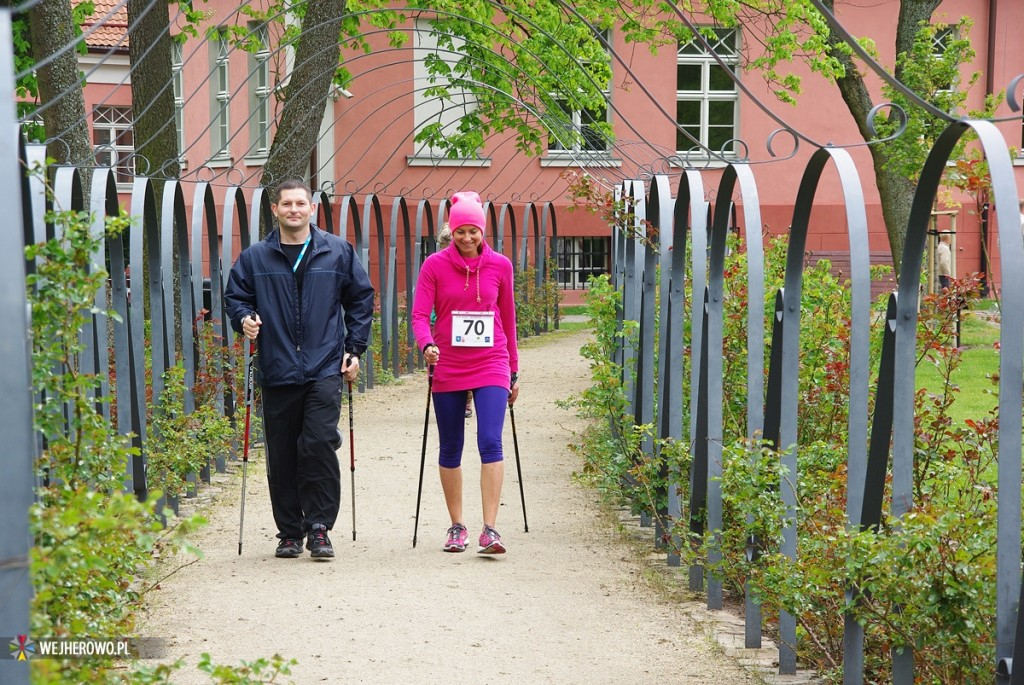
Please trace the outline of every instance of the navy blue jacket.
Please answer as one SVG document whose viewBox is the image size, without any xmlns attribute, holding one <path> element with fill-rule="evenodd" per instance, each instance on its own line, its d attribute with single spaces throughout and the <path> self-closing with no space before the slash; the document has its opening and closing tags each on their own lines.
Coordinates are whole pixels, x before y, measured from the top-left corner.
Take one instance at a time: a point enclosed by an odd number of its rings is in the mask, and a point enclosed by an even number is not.
<svg viewBox="0 0 1024 685">
<path fill-rule="evenodd" d="M 272 231 L 266 238 L 243 251 L 231 270 L 225 294 L 225 309 L 234 330 L 241 334 L 241 319 L 254 312 L 258 313 L 262 322 L 257 340 L 261 381 L 264 386 L 299 385 L 318 380 L 340 373 L 344 352 L 363 353 L 368 345 L 374 307 L 374 289 L 351 244 L 312 225 L 312 237 L 307 253 L 301 300 L 292 269 L 292 263 L 281 249 L 279 230 Z"/>
</svg>

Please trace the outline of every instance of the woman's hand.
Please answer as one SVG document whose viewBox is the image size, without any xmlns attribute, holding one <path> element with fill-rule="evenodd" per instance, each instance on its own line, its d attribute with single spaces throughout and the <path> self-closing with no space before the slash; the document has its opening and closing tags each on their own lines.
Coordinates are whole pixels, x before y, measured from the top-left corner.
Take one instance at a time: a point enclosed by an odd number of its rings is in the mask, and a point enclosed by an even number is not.
<svg viewBox="0 0 1024 685">
<path fill-rule="evenodd" d="M 433 344 L 429 344 L 424 349 L 424 359 L 428 365 L 435 365 L 439 362 L 440 353 L 439 348 Z"/>
<path fill-rule="evenodd" d="M 508 403 L 510 406 L 514 404 L 518 396 L 519 392 L 519 388 L 518 373 L 512 375 L 510 386 L 509 395 L 509 399 Z"/>
</svg>

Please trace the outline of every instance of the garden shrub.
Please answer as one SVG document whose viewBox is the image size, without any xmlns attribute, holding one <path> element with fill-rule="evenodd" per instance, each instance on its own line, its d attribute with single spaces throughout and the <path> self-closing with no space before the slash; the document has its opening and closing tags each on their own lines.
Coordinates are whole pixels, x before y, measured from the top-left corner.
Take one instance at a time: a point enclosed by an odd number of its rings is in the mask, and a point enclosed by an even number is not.
<svg viewBox="0 0 1024 685">
<path fill-rule="evenodd" d="M 948 414 L 958 391 L 950 379 L 960 359 L 954 341 L 956 312 L 979 294 L 978 278 L 965 277 L 943 294 L 923 299 L 919 320 L 919 362 L 937 365 L 945 382 L 940 392 L 916 392 L 914 506 L 899 520 L 885 515 L 878 530 L 852 531 L 847 523 L 846 478 L 849 402 L 850 289 L 831 273 L 827 260 L 805 268 L 801 306 L 798 474 L 788 474 L 781 465 L 780 453 L 746 435 L 746 255 L 741 238 L 730 235 L 724 300 L 723 529 L 692 538 L 689 529 L 689 485 L 685 476 L 675 483 L 685 507 L 680 521 L 661 521 L 682 543 L 676 550 L 685 564 L 707 565 L 708 545 L 720 544 L 724 561 L 708 570 L 722 577 L 727 591 L 739 597 L 746 583 L 763 607 L 770 632 L 780 609 L 793 614 L 798 622 L 798 657 L 832 681 L 840 681 L 844 612 L 851 612 L 866 628 L 866 683 L 889 682 L 892 649 L 913 645 L 918 683 L 966 683 L 991 670 L 995 599 L 995 468 L 997 419 L 994 415 L 955 425 Z M 654 454 L 642 454 L 640 435 L 652 427 L 634 426 L 623 391 L 622 368 L 614 362 L 616 346 L 635 344 L 637 323 L 628 321 L 616 330 L 622 297 L 604 277 L 592 280 L 587 302 L 596 337 L 581 350 L 591 364 L 592 386 L 566 404 L 594 420 L 576 447 L 583 458 L 583 474 L 616 502 L 658 518 L 664 473 L 689 473 L 690 445 L 655 442 Z M 783 285 L 786 239 L 771 238 L 765 248 L 766 375 L 776 288 Z M 783 480 L 796 478 L 798 555 L 794 561 L 779 552 L 787 514 L 779 493 Z M 873 304 L 870 365 L 872 376 L 877 372 L 885 301 Z M 760 557 L 749 561 L 745 552 L 751 535 L 759 541 Z M 684 370 L 684 407 L 688 407 L 689 369 Z"/>
</svg>

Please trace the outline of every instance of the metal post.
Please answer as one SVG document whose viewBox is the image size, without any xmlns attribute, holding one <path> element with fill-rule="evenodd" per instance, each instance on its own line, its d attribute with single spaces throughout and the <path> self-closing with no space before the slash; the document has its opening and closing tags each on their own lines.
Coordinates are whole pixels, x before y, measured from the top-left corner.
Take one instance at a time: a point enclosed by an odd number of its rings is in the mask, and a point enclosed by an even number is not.
<svg viewBox="0 0 1024 685">
<path fill-rule="evenodd" d="M 0 389 L 5 400 L 0 417 L 0 434 L 4 435 L 5 447 L 0 456 L 4 476 L 0 481 L 0 518 L 5 524 L 0 530 L 0 583 L 3 599 L 0 603 L 0 626 L 9 634 L 27 634 L 32 593 L 28 558 L 32 542 L 29 527 L 29 512 L 33 499 L 33 466 L 36 454 L 33 426 L 28 311 L 25 287 L 25 262 L 22 248 L 24 227 L 16 221 L 7 223 L 14 249 L 0 251 L 0 265 L 13 287 L 5 288 L 0 295 L 0 316 L 5 323 L 0 333 L 0 354 L 5 361 L 0 367 Z M 25 180 L 19 167 L 19 145 L 13 101 L 3 98 L 0 103 L 0 193 L 9 216 L 22 216 Z M 14 92 L 11 20 L 10 10 L 0 10 L 0 64 L 0 92 Z M 12 660 L 1 660 L 0 665 L 0 681 L 13 685 L 27 685 L 30 681 L 28 664 Z"/>
</svg>

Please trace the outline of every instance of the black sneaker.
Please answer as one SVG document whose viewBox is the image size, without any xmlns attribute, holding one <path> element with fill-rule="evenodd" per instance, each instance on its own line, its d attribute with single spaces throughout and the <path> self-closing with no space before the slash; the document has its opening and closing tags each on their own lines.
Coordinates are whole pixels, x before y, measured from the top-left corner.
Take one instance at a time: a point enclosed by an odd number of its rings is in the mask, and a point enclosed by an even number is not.
<svg viewBox="0 0 1024 685">
<path fill-rule="evenodd" d="M 303 551 L 302 546 L 302 540 L 294 538 L 283 538 L 279 543 L 275 552 L 275 556 L 279 558 L 296 558 L 302 555 Z"/>
<path fill-rule="evenodd" d="M 324 559 L 334 558 L 334 550 L 327 534 L 327 529 L 321 524 L 316 524 L 310 532 L 308 536 L 306 546 L 310 551 L 312 559 Z"/>
</svg>

